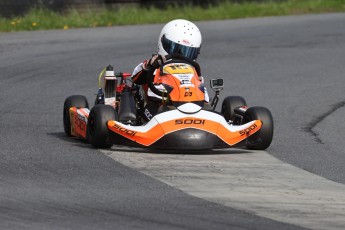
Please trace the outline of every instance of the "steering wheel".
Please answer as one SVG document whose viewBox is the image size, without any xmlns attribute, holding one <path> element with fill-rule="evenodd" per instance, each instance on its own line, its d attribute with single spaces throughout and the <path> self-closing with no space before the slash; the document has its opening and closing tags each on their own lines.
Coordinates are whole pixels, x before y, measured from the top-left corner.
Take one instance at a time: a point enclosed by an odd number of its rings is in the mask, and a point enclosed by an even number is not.
<svg viewBox="0 0 345 230">
<path fill-rule="evenodd" d="M 201 74 L 200 65 L 196 62 L 179 54 L 175 53 L 173 53 L 165 56 L 166 60 L 170 60 L 166 62 L 161 64 L 160 69 L 162 71 L 163 71 L 162 66 L 163 68 L 163 65 L 171 63 L 179 63 L 179 62 L 191 64 L 195 69 L 199 77 Z M 167 97 L 168 95 L 168 93 L 164 92 L 161 91 L 156 88 L 153 83 L 154 77 L 154 75 L 153 74 L 155 69 L 151 68 L 148 73 L 147 84 L 148 86 L 154 94 L 155 94 L 162 97 Z"/>
</svg>

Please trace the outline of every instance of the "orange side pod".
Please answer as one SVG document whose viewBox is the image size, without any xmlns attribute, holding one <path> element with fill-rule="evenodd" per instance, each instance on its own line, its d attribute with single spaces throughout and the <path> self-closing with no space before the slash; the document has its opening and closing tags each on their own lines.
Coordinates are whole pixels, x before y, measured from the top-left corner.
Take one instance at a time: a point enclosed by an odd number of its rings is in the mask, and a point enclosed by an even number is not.
<svg viewBox="0 0 345 230">
<path fill-rule="evenodd" d="M 72 107 L 69 111 L 70 115 L 71 131 L 71 135 L 73 136 L 80 137 L 86 139 L 87 135 L 86 125 L 87 125 L 88 112 L 83 109 L 77 109 L 76 107 Z"/>
</svg>

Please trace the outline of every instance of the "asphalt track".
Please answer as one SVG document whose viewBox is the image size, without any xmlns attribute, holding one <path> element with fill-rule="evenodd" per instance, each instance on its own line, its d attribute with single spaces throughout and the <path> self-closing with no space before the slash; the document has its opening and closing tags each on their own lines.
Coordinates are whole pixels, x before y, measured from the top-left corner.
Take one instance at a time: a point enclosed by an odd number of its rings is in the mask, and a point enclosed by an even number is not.
<svg viewBox="0 0 345 230">
<path fill-rule="evenodd" d="M 97 76 L 104 66 L 111 64 L 119 71 L 132 71 L 134 66 L 155 51 L 156 41 L 162 25 L 136 26 L 56 31 L 0 33 L 0 229 L 218 229 L 284 229 L 317 228 L 307 221 L 312 217 L 299 206 L 282 215 L 272 206 L 250 206 L 255 193 L 263 195 L 263 201 L 273 198 L 283 200 L 291 195 L 279 189 L 267 194 L 266 185 L 259 179 L 281 174 L 282 186 L 296 182 L 291 186 L 302 205 L 307 203 L 303 194 L 313 194 L 308 197 L 328 196 L 317 214 L 326 217 L 320 221 L 319 229 L 343 229 L 344 202 L 345 162 L 344 126 L 345 82 L 345 14 L 317 15 L 208 22 L 197 23 L 203 34 L 204 41 L 199 61 L 205 78 L 225 77 L 226 86 L 222 95 L 243 95 L 247 100 L 248 104 L 266 106 L 272 111 L 275 121 L 275 132 L 273 144 L 266 152 L 235 150 L 223 153 L 212 152 L 197 154 L 174 153 L 164 154 L 115 147 L 110 151 L 99 151 L 78 140 L 65 137 L 62 126 L 62 105 L 65 98 L 73 93 L 87 95 L 91 105 L 97 89 Z M 184 175 L 166 179 L 167 175 L 153 167 L 155 159 L 162 163 L 171 164 L 168 171 L 175 167 L 183 173 L 200 173 L 197 182 Z M 248 183 L 241 176 L 258 179 L 255 189 L 245 197 L 238 196 L 229 202 L 227 194 L 239 187 L 237 195 L 246 190 Z M 197 183 L 204 177 L 216 182 L 208 184 L 198 183 L 205 187 L 224 185 L 213 194 L 205 193 Z M 256 170 L 261 167 L 269 173 L 255 175 Z M 305 216 L 306 221 L 301 221 L 293 215 Z M 228 161 L 230 168 L 224 168 L 224 161 Z M 186 182 L 192 182 L 190 188 L 185 187 Z M 217 183 L 225 178 L 227 183 Z"/>
</svg>

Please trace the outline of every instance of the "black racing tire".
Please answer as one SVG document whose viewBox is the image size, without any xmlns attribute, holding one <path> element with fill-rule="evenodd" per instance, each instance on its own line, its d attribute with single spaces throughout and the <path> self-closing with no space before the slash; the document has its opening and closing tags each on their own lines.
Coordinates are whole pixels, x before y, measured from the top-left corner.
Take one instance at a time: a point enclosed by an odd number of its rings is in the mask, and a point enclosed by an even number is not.
<svg viewBox="0 0 345 230">
<path fill-rule="evenodd" d="M 110 120 L 117 120 L 117 114 L 115 110 L 112 106 L 100 104 L 99 105 L 95 105 L 90 112 L 88 119 L 87 129 L 89 142 L 95 148 L 109 148 L 113 145 L 112 144 L 109 139 L 109 135 L 110 131 L 108 130 L 107 123 Z"/>
<path fill-rule="evenodd" d="M 81 95 L 73 95 L 66 98 L 66 99 L 64 103 L 63 112 L 63 122 L 65 134 L 68 136 L 71 136 L 71 123 L 70 119 L 69 110 L 71 107 L 84 108 L 89 108 L 89 105 L 86 97 Z"/>
<path fill-rule="evenodd" d="M 243 118 L 243 123 L 246 123 L 255 120 L 260 120 L 262 121 L 262 125 L 261 129 L 251 136 L 248 137 L 247 148 L 253 150 L 263 150 L 267 149 L 270 145 L 272 141 L 273 137 L 273 133 L 274 127 L 273 118 L 271 113 L 267 108 L 263 107 L 250 107 L 245 113 L 244 120 Z"/>
<path fill-rule="evenodd" d="M 221 109 L 221 113 L 224 117 L 226 121 L 233 120 L 235 115 L 234 109 L 238 107 L 245 106 L 247 106 L 247 104 L 244 98 L 240 96 L 227 96 L 223 101 Z"/>
</svg>

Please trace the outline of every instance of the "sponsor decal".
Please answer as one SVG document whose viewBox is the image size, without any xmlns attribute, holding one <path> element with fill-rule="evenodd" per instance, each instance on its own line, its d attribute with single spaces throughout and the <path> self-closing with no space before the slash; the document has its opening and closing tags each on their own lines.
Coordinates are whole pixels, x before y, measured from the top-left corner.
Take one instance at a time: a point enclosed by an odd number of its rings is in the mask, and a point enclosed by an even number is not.
<svg viewBox="0 0 345 230">
<path fill-rule="evenodd" d="M 205 120 L 201 119 L 179 119 L 175 120 L 175 125 L 190 124 L 201 125 L 205 124 Z"/>
<path fill-rule="evenodd" d="M 170 67 L 175 70 L 178 69 L 190 69 L 190 65 L 189 65 L 182 63 L 180 64 L 174 64 L 167 66 Z"/>
<path fill-rule="evenodd" d="M 243 106 L 239 107 L 240 110 L 245 112 L 248 108 L 247 106 Z"/>
<path fill-rule="evenodd" d="M 258 127 L 256 126 L 258 125 L 254 124 L 249 127 L 243 130 L 239 131 L 240 135 L 242 136 L 247 134 L 248 135 L 250 131 L 254 130 Z"/>
<path fill-rule="evenodd" d="M 179 80 L 180 82 L 180 87 L 185 87 L 187 86 L 194 87 L 193 83 L 192 85 L 192 80 L 194 75 L 192 74 L 174 74 L 173 76 Z"/>
<path fill-rule="evenodd" d="M 184 97 L 191 97 L 192 96 L 192 92 L 185 92 Z"/>
<path fill-rule="evenodd" d="M 78 116 L 74 116 L 75 118 L 75 122 L 74 122 L 77 127 L 78 127 L 80 131 L 85 131 L 86 129 L 86 121 L 85 117 L 81 116 L 83 115 L 78 114 Z"/>
<path fill-rule="evenodd" d="M 137 132 L 135 132 L 135 131 L 124 128 L 116 124 L 112 127 L 119 131 L 130 136 L 135 136 Z"/>
<path fill-rule="evenodd" d="M 168 64 L 164 66 L 163 72 L 167 74 L 194 74 L 193 67 L 187 64 L 181 63 L 171 63 L 173 64 Z"/>
<path fill-rule="evenodd" d="M 144 114 L 148 120 L 151 120 L 153 116 L 147 109 L 146 107 L 144 113 Z"/>
<path fill-rule="evenodd" d="M 192 84 L 190 80 L 188 79 L 182 79 L 180 82 L 181 85 L 191 85 Z"/>
<path fill-rule="evenodd" d="M 190 45 L 190 41 L 186 39 L 183 39 L 182 42 L 183 44 Z"/>
<path fill-rule="evenodd" d="M 175 76 L 181 80 L 190 80 L 193 76 L 193 74 L 176 74 Z"/>
<path fill-rule="evenodd" d="M 85 117 L 86 116 L 80 115 L 82 114 L 77 113 L 78 116 L 77 116 L 79 120 L 84 121 L 82 122 L 86 122 L 87 121 Z"/>
</svg>

